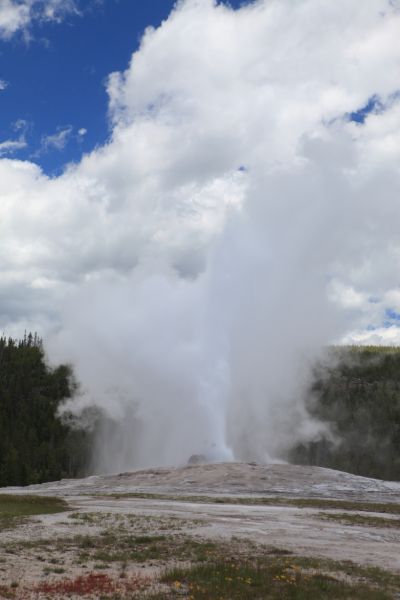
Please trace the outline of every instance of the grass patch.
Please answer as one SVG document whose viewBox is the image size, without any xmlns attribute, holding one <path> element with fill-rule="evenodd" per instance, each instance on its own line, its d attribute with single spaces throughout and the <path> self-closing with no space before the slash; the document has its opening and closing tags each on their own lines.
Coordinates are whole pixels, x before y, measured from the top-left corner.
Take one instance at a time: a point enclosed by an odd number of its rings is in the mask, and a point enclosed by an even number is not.
<svg viewBox="0 0 400 600">
<path fill-rule="evenodd" d="M 337 600 L 350 597 L 355 600 L 388 600 L 393 598 L 391 592 L 382 591 L 372 583 L 357 581 L 352 582 L 346 581 L 341 572 L 336 570 L 334 574 L 327 572 L 316 572 L 304 568 L 296 562 L 270 558 L 269 561 L 262 560 L 242 561 L 220 561 L 213 564 L 196 565 L 190 568 L 177 568 L 167 571 L 161 581 L 171 586 L 167 593 L 153 596 L 153 600 L 158 599 L 179 597 L 186 593 L 194 600 L 215 600 L 223 598 L 246 600 L 253 600 L 257 598 L 276 600 L 288 599 L 299 600 Z"/>
<path fill-rule="evenodd" d="M 319 517 L 323 519 L 335 521 L 347 525 L 353 525 L 373 527 L 377 527 L 400 528 L 400 519 L 391 519 L 367 515 L 344 513 L 320 513 Z"/>
<path fill-rule="evenodd" d="M 215 560 L 222 554 L 229 555 L 233 551 L 239 556 L 244 556 L 240 549 L 244 545 L 241 540 L 233 541 L 229 544 L 223 545 L 210 541 L 198 540 L 189 536 L 179 534 L 157 535 L 132 535 L 122 534 L 118 531 L 110 530 L 98 535 L 81 535 L 61 538 L 16 542 L 9 548 L 15 553 L 19 553 L 25 550 L 40 549 L 43 554 L 50 555 L 55 552 L 62 552 L 64 556 L 73 554 L 78 564 L 97 563 L 107 564 L 118 562 L 122 564 L 136 563 L 143 564 L 149 561 L 156 561 L 162 565 L 168 564 L 171 560 L 189 562 L 205 562 L 209 560 Z M 250 542 L 245 542 L 246 552 L 251 548 L 257 547 Z"/>
<path fill-rule="evenodd" d="M 68 505 L 62 498 L 27 495 L 18 495 L 0 494 L 0 530 L 13 528 L 26 521 L 27 517 L 44 514 L 49 514 L 53 513 L 64 512 L 68 510 Z"/>
<path fill-rule="evenodd" d="M 230 556 L 233 551 L 238 556 L 245 556 L 251 548 L 256 549 L 256 545 L 246 541 L 244 546 L 242 540 L 233 541 L 229 544 L 221 544 L 213 541 L 203 540 L 180 535 L 164 536 L 127 536 L 115 538 L 111 534 L 107 537 L 96 540 L 95 548 L 89 549 L 85 545 L 79 555 L 79 561 L 86 563 L 91 562 L 128 564 L 137 563 L 141 564 L 156 563 L 160 566 L 167 566 L 171 561 L 189 563 L 205 563 L 217 560 L 222 556 Z"/>
<path fill-rule="evenodd" d="M 227 496 L 226 497 L 194 495 L 192 496 L 180 496 L 163 494 L 139 493 L 114 494 L 103 496 L 104 497 L 118 499 L 127 499 L 132 498 L 167 501 L 215 504 L 241 505 L 258 506 L 283 506 L 301 508 L 328 509 L 395 514 L 400 514 L 400 504 L 394 503 L 377 503 L 340 500 L 317 498 L 305 498 L 259 497 Z"/>
<path fill-rule="evenodd" d="M 130 513 L 115 513 L 93 512 L 73 512 L 69 516 L 73 523 L 77 525 L 84 525 L 90 527 L 100 527 L 108 529 L 120 530 L 122 532 L 129 530 L 139 531 L 145 533 L 153 531 L 166 531 L 187 529 L 196 527 L 204 523 L 198 520 L 187 521 L 176 517 L 161 517 L 140 515 L 140 516 Z"/>
<path fill-rule="evenodd" d="M 181 536 L 119 536 L 115 538 L 111 534 L 107 537 L 103 536 L 96 542 L 96 549 L 90 552 L 86 546 L 82 557 L 86 560 L 100 561 L 106 563 L 118 562 L 123 563 L 144 563 L 151 561 L 166 563 L 172 559 L 184 561 L 202 562 L 209 559 L 211 555 L 217 556 L 217 545 L 212 543 L 205 543 Z"/>
</svg>

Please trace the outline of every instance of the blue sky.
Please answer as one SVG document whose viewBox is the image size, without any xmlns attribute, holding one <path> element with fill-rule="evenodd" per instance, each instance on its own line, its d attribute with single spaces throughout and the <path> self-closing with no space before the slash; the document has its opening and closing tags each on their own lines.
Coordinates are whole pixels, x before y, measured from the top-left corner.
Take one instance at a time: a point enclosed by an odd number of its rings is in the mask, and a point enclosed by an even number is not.
<svg viewBox="0 0 400 600">
<path fill-rule="evenodd" d="M 95 0 L 81 2 L 80 8 L 85 7 L 80 15 L 70 14 L 60 22 L 33 22 L 29 29 L 30 39 L 28 43 L 21 32 L 9 40 L 0 40 L 0 79 L 8 85 L 0 94 L 0 143 L 6 140 L 25 140 L 27 146 L 11 153 L 14 158 L 28 159 L 39 164 L 48 175 L 58 174 L 66 163 L 79 160 L 82 154 L 105 142 L 109 133 L 107 117 L 107 96 L 104 81 L 111 72 L 125 70 L 133 51 L 137 48 L 144 29 L 150 25 L 156 27 L 169 16 L 175 0 Z M 237 0 L 231 0 L 230 5 L 236 8 L 244 3 Z"/>
</svg>

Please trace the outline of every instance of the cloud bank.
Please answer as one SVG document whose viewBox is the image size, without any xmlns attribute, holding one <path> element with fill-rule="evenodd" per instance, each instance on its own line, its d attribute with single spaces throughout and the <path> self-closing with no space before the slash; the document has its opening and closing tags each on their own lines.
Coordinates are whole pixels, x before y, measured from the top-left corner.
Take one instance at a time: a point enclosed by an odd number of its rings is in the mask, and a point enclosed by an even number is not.
<svg viewBox="0 0 400 600">
<path fill-rule="evenodd" d="M 49 334 L 49 357 L 73 361 L 83 393 L 75 402 L 76 408 L 95 401 L 115 419 L 115 429 L 107 431 L 99 456 L 104 470 L 182 462 L 195 452 L 212 458 L 265 459 L 282 457 L 292 441 L 317 436 L 320 426 L 310 420 L 303 406 L 311 363 L 327 343 L 339 340 L 398 340 L 396 320 L 386 321 L 399 308 L 399 206 L 400 104 L 396 85 L 400 60 L 400 8 L 397 2 L 342 0 L 332 3 L 282 0 L 258 1 L 236 10 L 209 0 L 181 1 L 160 28 L 147 30 L 126 71 L 111 74 L 107 84 L 111 133 L 109 142 L 51 180 L 33 163 L 0 159 L 0 190 L 1 326 L 11 333 L 34 327 Z M 369 106 L 357 123 L 349 117 Z"/>
</svg>

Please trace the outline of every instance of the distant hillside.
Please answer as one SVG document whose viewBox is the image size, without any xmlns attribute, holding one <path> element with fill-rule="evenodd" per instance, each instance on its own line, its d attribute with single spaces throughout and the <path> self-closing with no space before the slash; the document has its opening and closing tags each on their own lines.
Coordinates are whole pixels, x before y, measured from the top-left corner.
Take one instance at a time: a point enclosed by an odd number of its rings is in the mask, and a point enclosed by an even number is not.
<svg viewBox="0 0 400 600">
<path fill-rule="evenodd" d="M 82 430 L 78 430 L 61 421 L 57 414 L 60 405 L 74 393 L 75 387 L 71 368 L 65 364 L 52 369 L 45 363 L 41 339 L 29 333 L 23 340 L 17 341 L 12 339 L 0 338 L 0 486 L 38 483 L 84 474 L 91 443 L 89 434 Z"/>
<path fill-rule="evenodd" d="M 312 415 L 329 424 L 333 437 L 326 437 L 311 443 L 296 446 L 289 454 L 289 460 L 293 463 L 328 467 L 365 476 L 393 480 L 400 480 L 400 348 L 367 346 L 369 347 L 337 347 L 332 349 L 325 364 L 316 365 L 308 406 Z"/>
</svg>

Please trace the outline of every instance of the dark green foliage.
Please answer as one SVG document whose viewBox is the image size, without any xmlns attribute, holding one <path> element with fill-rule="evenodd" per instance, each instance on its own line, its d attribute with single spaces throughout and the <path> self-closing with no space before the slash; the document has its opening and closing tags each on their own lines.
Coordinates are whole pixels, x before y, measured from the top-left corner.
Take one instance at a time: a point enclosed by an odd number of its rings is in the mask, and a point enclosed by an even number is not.
<svg viewBox="0 0 400 600">
<path fill-rule="evenodd" d="M 0 337 L 0 486 L 15 485 L 25 485 L 75 476 L 83 472 L 87 459 L 89 439 L 86 433 L 71 427 L 58 417 L 58 410 L 63 401 L 75 394 L 76 388 L 70 367 L 64 364 L 52 369 L 45 362 L 41 340 L 35 335 L 29 334 L 19 341 Z"/>
<path fill-rule="evenodd" d="M 290 453 L 290 460 L 296 463 L 323 466 L 371 477 L 394 480 L 400 480 L 400 352 L 398 348 L 368 347 L 333 348 L 328 366 L 319 365 L 315 370 L 315 378 L 310 396 L 309 409 L 312 415 L 329 424 L 332 435 L 310 443 L 296 446 Z"/>
</svg>

